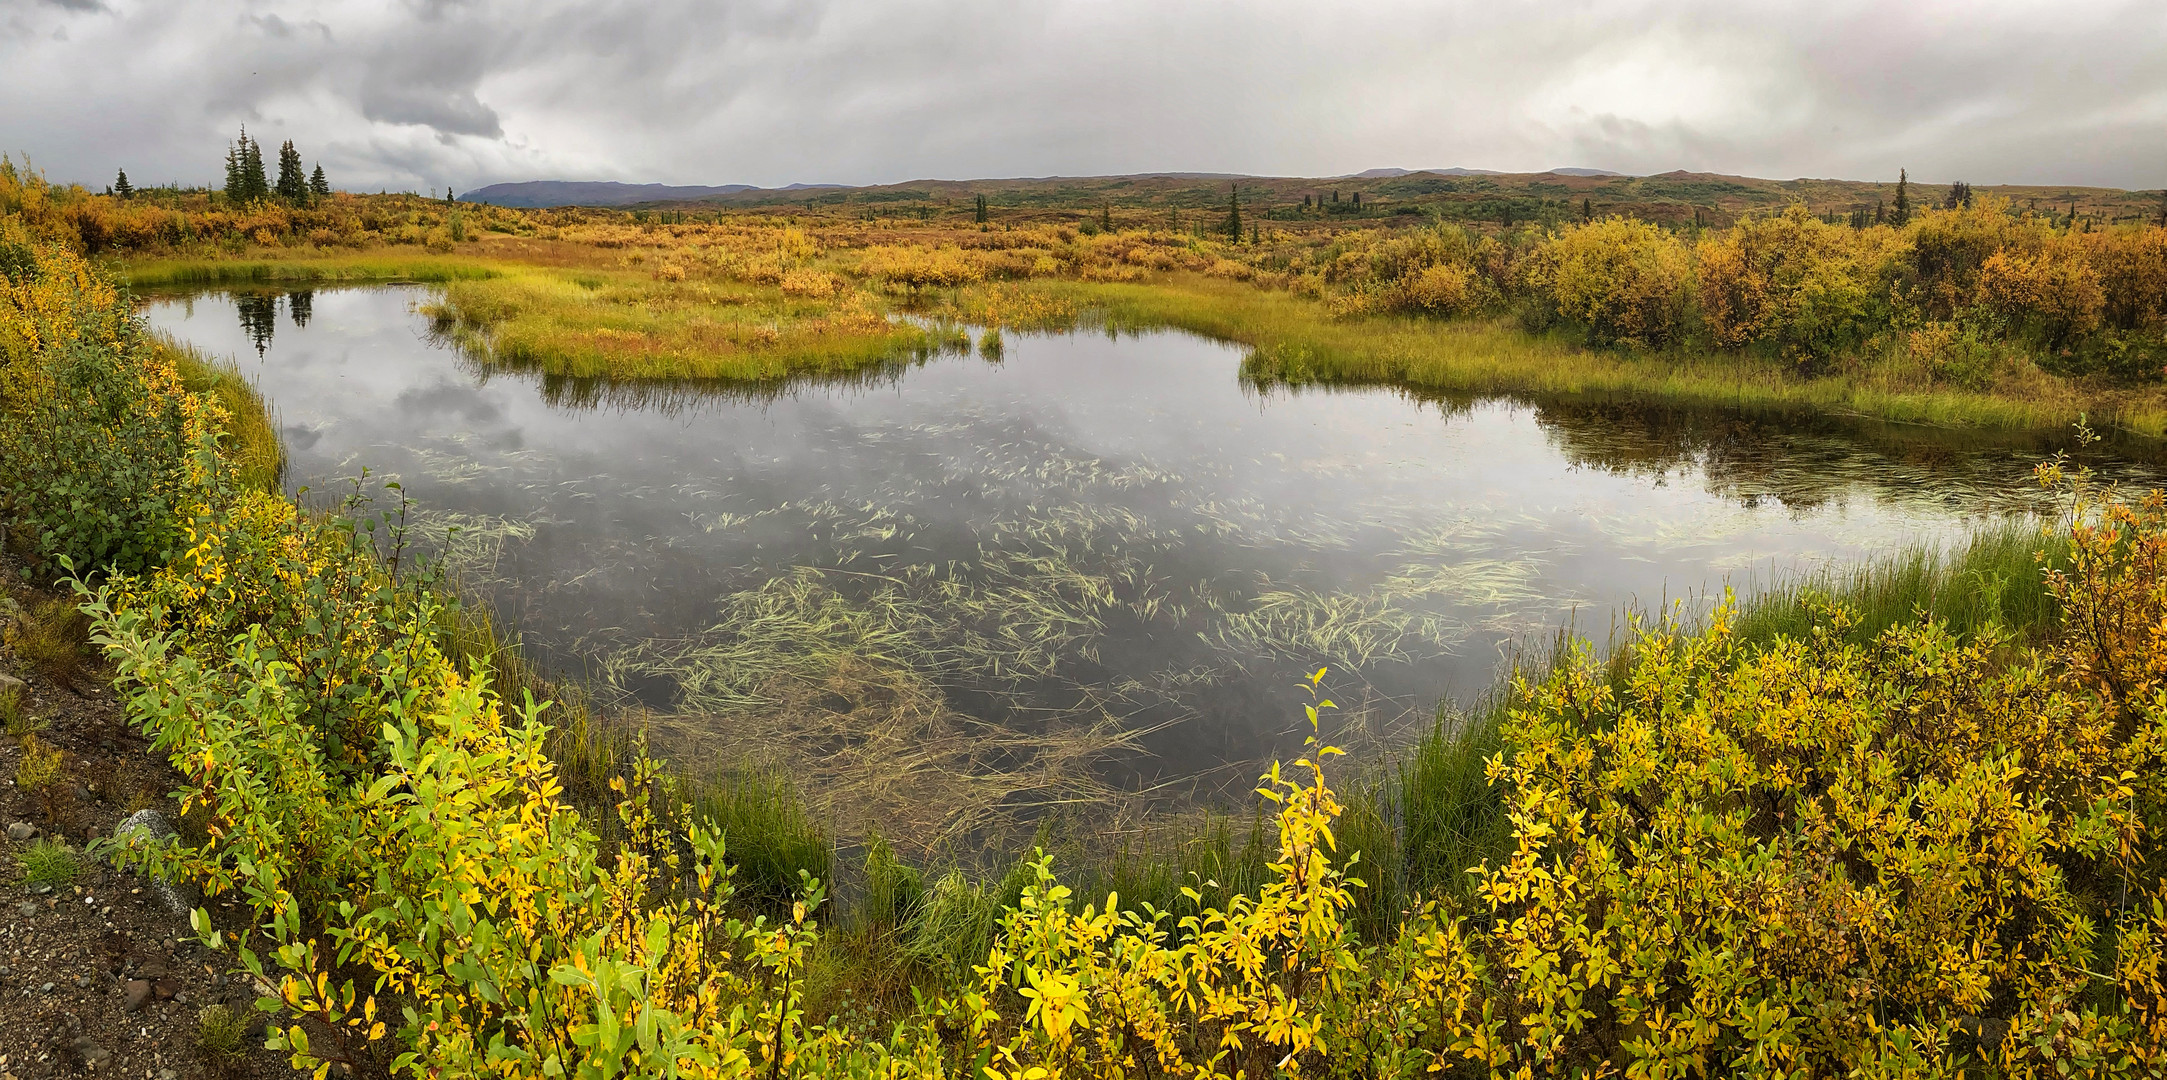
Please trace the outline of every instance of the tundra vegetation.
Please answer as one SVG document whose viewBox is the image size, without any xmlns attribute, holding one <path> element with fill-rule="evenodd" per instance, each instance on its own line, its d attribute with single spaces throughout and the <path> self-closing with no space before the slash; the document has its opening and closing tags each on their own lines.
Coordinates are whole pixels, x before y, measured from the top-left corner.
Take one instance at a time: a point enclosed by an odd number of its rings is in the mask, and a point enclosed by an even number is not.
<svg viewBox="0 0 2167 1080">
<path fill-rule="evenodd" d="M 50 233 L 45 202 L 0 222 L 0 491 L 10 539 L 39 572 L 70 582 L 138 723 L 183 776 L 191 834 L 102 852 L 248 912 L 240 927 L 197 913 L 196 930 L 263 988 L 270 1040 L 304 1068 L 368 1065 L 417 1076 L 1133 1076 L 1541 1074 L 2155 1075 L 2167 1067 L 2167 759 L 2167 501 L 2050 464 L 2038 478 L 2067 499 L 2055 523 L 1823 582 L 1690 625 L 1652 618 L 1603 656 L 1573 640 L 1519 670 L 1484 711 L 1443 724 L 1392 776 L 1364 776 L 1321 740 L 1260 778 L 1255 824 L 1147 857 L 1071 866 L 1046 846 L 1004 869 L 932 873 L 870 843 L 848 906 L 829 903 L 840 869 L 773 779 L 706 784 L 667 769 L 576 701 L 560 706 L 408 550 L 397 506 L 310 514 L 247 475 L 265 425 L 237 421 L 219 379 L 144 334 L 109 277 Z M 1604 219 L 1528 243 L 1535 316 L 1626 349 L 1663 349 L 1698 255 L 1656 226 Z M 1092 281 L 918 285 L 838 267 L 836 285 L 1018 329 Z M 1792 326 L 1791 307 L 1741 305 L 1735 326 Z M 990 250 L 958 245 L 892 256 L 960 266 Z M 1381 303 L 1321 276 L 1320 304 Z M 1816 364 L 1758 336 L 1756 364 Z M 1905 224 L 1965 225 L 1979 204 Z M 1438 230 L 1362 243 L 1451 243 Z M 1309 720 L 1333 708 L 1320 670 Z"/>
<path fill-rule="evenodd" d="M 1835 408 L 1894 419 L 2021 428 L 2061 428 L 2081 415 L 2154 437 L 2167 431 L 2167 199 L 2143 193 L 1952 187 L 1943 199 L 1893 185 L 1750 185 L 1712 178 L 1415 178 L 1380 181 L 1360 203 L 1260 181 L 1255 192 L 1135 187 L 1117 208 L 1111 190 L 996 187 L 1001 202 L 944 190 L 884 190 L 654 209 L 512 209 L 416 195 L 254 194 L 243 148 L 238 194 L 135 187 L 126 198 L 49 184 L 25 165 L 0 165 L 0 205 L 30 236 L 106 261 L 134 288 L 216 283 L 413 280 L 440 282 L 439 324 L 484 362 L 619 380 L 706 378 L 758 382 L 906 360 L 948 344 L 954 323 L 1025 332 L 1094 319 L 1118 326 L 1175 326 L 1252 345 L 1251 375 L 1261 382 L 1377 382 L 1433 391 L 1640 395 L 1684 402 Z"/>
</svg>

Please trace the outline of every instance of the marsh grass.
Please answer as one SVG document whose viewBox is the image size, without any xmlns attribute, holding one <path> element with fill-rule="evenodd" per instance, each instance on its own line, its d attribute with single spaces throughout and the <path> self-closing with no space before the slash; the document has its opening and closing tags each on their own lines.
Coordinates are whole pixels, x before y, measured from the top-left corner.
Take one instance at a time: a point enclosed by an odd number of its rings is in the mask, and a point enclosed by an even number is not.
<svg viewBox="0 0 2167 1080">
<path fill-rule="evenodd" d="M 1502 748 L 1502 721 L 1508 698 L 1494 693 L 1493 698 L 1466 715 L 1442 708 L 1437 723 L 1395 764 L 1395 793 L 1399 817 L 1399 882 L 1407 894 L 1442 894 L 1464 898 L 1474 881 L 1468 870 L 1488 860 L 1494 863 L 1510 851 L 1511 829 L 1498 794 L 1487 781 L 1486 761 Z"/>
<path fill-rule="evenodd" d="M 883 306 L 863 292 L 824 298 L 791 297 L 779 289 L 750 284 L 657 279 L 621 272 L 521 268 L 490 279 L 451 281 L 429 311 L 442 332 L 476 362 L 557 376 L 645 380 L 725 380 L 735 382 L 770 382 L 796 375 L 828 375 L 853 371 L 939 350 L 945 343 L 922 327 L 886 317 Z"/>
<path fill-rule="evenodd" d="M 757 904 L 772 910 L 786 910 L 801 888 L 801 873 L 815 880 L 833 881 L 834 844 L 827 830 L 813 817 L 794 777 L 774 768 L 727 768 L 688 788 L 685 795 L 692 817 L 723 836 L 740 892 Z"/>
<path fill-rule="evenodd" d="M 1505 317 L 1446 320 L 1388 315 L 1334 318 L 1322 301 L 1217 278 L 1176 272 L 1145 283 L 1033 282 L 1028 286 L 1086 310 L 1088 321 L 1125 331 L 1176 328 L 1247 346 L 1253 351 L 1243 365 L 1244 378 L 1259 386 L 1319 384 L 1392 386 L 1430 394 L 1543 395 L 1566 399 L 1643 399 L 1679 404 L 1769 410 L 1804 408 L 1931 425 L 2029 430 L 2063 428 L 2085 413 L 2146 437 L 2167 436 L 2167 393 L 2155 387 L 2115 388 L 2041 376 L 2011 379 L 1987 392 L 1927 383 L 1894 356 L 1867 356 L 1825 377 L 1801 378 L 1766 358 L 1746 353 L 1715 353 L 1686 348 L 1658 351 L 1588 348 L 1562 333 L 1531 333 Z"/>
<path fill-rule="evenodd" d="M 439 283 L 495 276 L 507 272 L 504 263 L 475 255 L 436 255 L 413 249 L 390 248 L 366 252 L 325 252 L 302 249 L 285 252 L 260 252 L 243 259 L 160 258 L 127 262 L 114 267 L 115 278 L 135 292 L 246 285 L 373 284 L 400 282 Z"/>
<path fill-rule="evenodd" d="M 2065 536 L 2024 518 L 1980 525 L 1952 548 L 1915 547 L 1853 567 L 1826 571 L 1785 582 L 1743 604 L 1734 629 L 1740 643 L 1762 643 L 1783 635 L 1797 639 L 1814 624 L 1814 608 L 1831 600 L 1856 612 L 1860 619 L 1849 635 L 1861 643 L 1893 625 L 1931 617 L 1965 638 L 1996 626 L 2034 644 L 2058 627 L 2058 608 L 2046 585 L 2046 571 L 2068 566 L 2069 544 Z"/>
</svg>

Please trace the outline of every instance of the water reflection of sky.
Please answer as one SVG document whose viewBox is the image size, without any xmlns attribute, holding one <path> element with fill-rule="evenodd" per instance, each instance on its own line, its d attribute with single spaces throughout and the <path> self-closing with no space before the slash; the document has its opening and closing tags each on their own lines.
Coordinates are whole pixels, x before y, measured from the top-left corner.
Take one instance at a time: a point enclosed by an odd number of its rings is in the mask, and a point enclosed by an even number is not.
<svg viewBox="0 0 2167 1080">
<path fill-rule="evenodd" d="M 806 386 L 756 399 L 678 389 L 665 407 L 567 407 L 535 377 L 483 374 L 430 339 L 414 288 L 380 288 L 282 298 L 209 296 L 150 305 L 152 324 L 238 362 L 275 403 L 291 457 L 290 482 L 323 490 L 364 468 L 399 480 L 437 522 L 462 525 L 459 564 L 548 664 L 607 680 L 655 708 L 726 717 L 796 699 L 773 682 L 778 671 L 805 679 L 838 648 L 917 675 L 952 707 L 1015 727 L 1104 719 L 1157 730 L 1112 770 L 1125 785 L 1199 774 L 1296 749 L 1294 673 L 1329 663 L 1340 698 L 1362 704 L 1348 738 L 1387 737 L 1425 719 L 1440 696 L 1466 699 L 1488 687 L 1507 643 L 1574 617 L 1602 632 L 1621 603 L 1651 603 L 1951 534 L 1970 515 L 2009 507 L 2039 448 L 1966 444 L 1936 432 L 1856 429 L 1605 406 L 1421 403 L 1388 391 L 1256 393 L 1238 380 L 1239 349 L 1182 335 L 1010 337 L 1002 363 L 950 355 L 856 387 Z"/>
</svg>

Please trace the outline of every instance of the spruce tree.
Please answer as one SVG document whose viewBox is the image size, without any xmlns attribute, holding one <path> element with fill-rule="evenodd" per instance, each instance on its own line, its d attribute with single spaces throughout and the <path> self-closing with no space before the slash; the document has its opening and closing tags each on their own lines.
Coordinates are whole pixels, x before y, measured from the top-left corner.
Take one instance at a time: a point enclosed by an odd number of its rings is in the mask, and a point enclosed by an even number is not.
<svg viewBox="0 0 2167 1080">
<path fill-rule="evenodd" d="M 2167 190 L 2163 190 L 2161 194 L 2160 208 L 2154 222 L 2161 227 L 2167 227 Z"/>
<path fill-rule="evenodd" d="M 974 222 L 981 224 L 988 223 L 989 219 L 988 205 L 986 198 L 983 194 L 977 194 L 975 199 Z"/>
<path fill-rule="evenodd" d="M 269 197 L 270 188 L 260 142 L 244 135 L 245 143 L 243 150 L 244 189 L 247 194 L 247 201 L 258 201 Z"/>
<path fill-rule="evenodd" d="M 1893 222 L 1900 227 L 1908 224 L 1910 216 L 1910 202 L 1908 192 L 1908 174 L 1906 170 L 1900 169 L 1899 183 L 1894 201 Z"/>
<path fill-rule="evenodd" d="M 275 191 L 280 198 L 290 204 L 306 203 L 309 195 L 307 181 L 299 154 L 291 140 L 284 140 L 278 152 L 278 165 Z"/>
<path fill-rule="evenodd" d="M 121 169 L 113 186 L 115 194 L 122 199 L 132 198 L 133 189 L 126 175 L 125 170 Z"/>
<path fill-rule="evenodd" d="M 1227 228 L 1231 243 L 1239 244 L 1243 236 L 1241 214 L 1238 197 L 1238 190 L 1235 186 L 1230 184 L 1230 195 Z"/>
<path fill-rule="evenodd" d="M 1113 226 L 1110 211 L 1110 203 L 1102 202 L 1102 211 L 1100 217 L 1100 227 L 1103 232 L 1113 232 Z"/>
<path fill-rule="evenodd" d="M 1592 221 L 1592 200 L 1589 198 L 1584 198 L 1582 211 L 1584 224 Z"/>
<path fill-rule="evenodd" d="M 260 143 L 249 137 L 244 126 L 238 140 L 229 146 L 226 164 L 225 196 L 232 203 L 246 205 L 269 196 L 271 190 L 266 178 Z"/>
<path fill-rule="evenodd" d="M 309 181 L 309 187 L 311 195 L 318 199 L 328 198 L 331 194 L 331 189 L 325 174 L 319 162 L 315 166 Z"/>
<path fill-rule="evenodd" d="M 222 189 L 229 201 L 239 201 L 242 196 L 242 178 L 241 155 L 237 145 L 229 142 L 225 163 L 225 181 Z"/>
</svg>

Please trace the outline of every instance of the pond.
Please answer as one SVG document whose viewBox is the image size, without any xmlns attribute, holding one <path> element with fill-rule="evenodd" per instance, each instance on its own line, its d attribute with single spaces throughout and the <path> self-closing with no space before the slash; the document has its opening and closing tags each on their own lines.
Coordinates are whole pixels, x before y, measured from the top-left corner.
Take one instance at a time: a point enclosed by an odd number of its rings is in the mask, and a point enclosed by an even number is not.
<svg viewBox="0 0 2167 1080">
<path fill-rule="evenodd" d="M 1375 759 L 1491 687 L 1511 649 L 1572 622 L 1602 640 L 1623 606 L 1660 607 L 1958 534 L 1979 516 L 2038 509 L 2026 478 L 2051 445 L 1914 428 L 1558 402 L 1427 401 L 1383 389 L 1288 392 L 1243 384 L 1240 348 L 1177 333 L 1010 335 L 997 358 L 958 352 L 905 362 L 858 380 L 733 392 L 713 385 L 613 387 L 484 369 L 432 334 L 419 287 L 159 298 L 145 308 L 152 326 L 238 363 L 274 404 L 289 454 L 288 482 L 323 497 L 367 469 L 371 485 L 396 477 L 464 584 L 521 634 L 532 658 L 643 710 L 668 753 L 694 768 L 760 762 L 788 768 L 845 833 L 871 828 L 924 845 L 1063 807 L 1242 798 L 1263 762 L 1302 750 L 1301 676 L 1325 666 L 1331 738 Z M 2149 467 L 2123 462 L 2119 474 L 2149 481 Z"/>
</svg>

